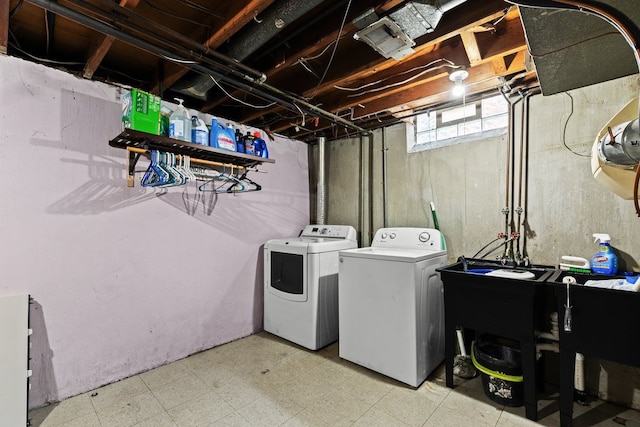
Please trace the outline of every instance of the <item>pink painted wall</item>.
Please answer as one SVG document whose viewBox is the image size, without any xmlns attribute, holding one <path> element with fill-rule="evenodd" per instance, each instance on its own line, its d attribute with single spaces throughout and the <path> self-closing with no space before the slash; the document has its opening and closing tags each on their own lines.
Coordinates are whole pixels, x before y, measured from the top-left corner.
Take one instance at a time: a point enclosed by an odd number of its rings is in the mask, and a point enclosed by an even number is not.
<svg viewBox="0 0 640 427">
<path fill-rule="evenodd" d="M 120 95 L 126 91 L 109 85 L 79 79 L 63 72 L 10 57 L 0 56 L 0 182 L 0 295 L 28 291 L 36 301 L 31 307 L 33 376 L 30 407 L 36 407 L 86 391 L 255 332 L 262 328 L 262 244 L 270 238 L 296 235 L 309 220 L 307 145 L 278 137 L 268 148 L 276 163 L 261 166 L 269 173 L 250 176 L 263 186 L 263 191 L 238 195 L 199 194 L 195 185 L 159 190 L 140 187 L 127 188 L 125 178 L 125 151 L 109 147 L 107 142 L 120 132 Z M 147 164 L 142 161 L 137 169 L 145 170 Z"/>
</svg>

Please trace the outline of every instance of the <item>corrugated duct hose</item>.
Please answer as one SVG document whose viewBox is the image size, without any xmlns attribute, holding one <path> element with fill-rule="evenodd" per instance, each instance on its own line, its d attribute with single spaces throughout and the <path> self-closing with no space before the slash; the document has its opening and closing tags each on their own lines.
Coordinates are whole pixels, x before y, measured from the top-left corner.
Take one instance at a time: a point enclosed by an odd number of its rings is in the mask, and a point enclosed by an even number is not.
<svg viewBox="0 0 640 427">
<path fill-rule="evenodd" d="M 520 6 L 545 8 L 568 9 L 577 10 L 592 14 L 606 21 L 619 31 L 633 50 L 638 68 L 640 71 L 640 29 L 627 17 L 619 13 L 618 11 L 600 3 L 592 3 L 588 1 L 574 0 L 506 0 L 506 2 Z M 634 182 L 634 205 L 637 216 L 640 216 L 640 203 L 638 199 L 638 190 L 640 179 L 640 162 L 637 167 Z M 640 122 L 640 105 L 639 103 L 638 119 Z"/>
</svg>

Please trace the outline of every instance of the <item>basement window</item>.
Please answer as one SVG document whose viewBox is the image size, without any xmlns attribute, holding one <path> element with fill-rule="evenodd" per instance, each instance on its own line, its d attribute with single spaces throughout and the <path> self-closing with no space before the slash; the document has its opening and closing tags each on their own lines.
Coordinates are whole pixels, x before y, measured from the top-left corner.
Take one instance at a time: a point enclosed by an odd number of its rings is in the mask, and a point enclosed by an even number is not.
<svg viewBox="0 0 640 427">
<path fill-rule="evenodd" d="M 505 134 L 508 126 L 508 104 L 502 95 L 493 95 L 452 107 L 430 111 L 416 116 L 415 125 L 408 136 L 408 152 L 414 152 L 426 150 Z"/>
</svg>

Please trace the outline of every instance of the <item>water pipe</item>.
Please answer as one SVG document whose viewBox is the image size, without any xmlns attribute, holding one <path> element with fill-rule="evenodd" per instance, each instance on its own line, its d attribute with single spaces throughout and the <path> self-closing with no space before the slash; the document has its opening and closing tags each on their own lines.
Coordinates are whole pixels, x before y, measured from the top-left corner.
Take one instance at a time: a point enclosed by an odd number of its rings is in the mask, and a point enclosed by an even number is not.
<svg viewBox="0 0 640 427">
<path fill-rule="evenodd" d="M 585 389 L 584 364 L 584 355 L 580 353 L 576 353 L 575 362 L 574 385 L 577 403 L 583 406 L 588 405 L 587 399 L 587 395 Z"/>
<path fill-rule="evenodd" d="M 537 343 L 536 346 L 536 352 L 539 353 L 542 351 L 552 351 L 556 353 L 559 353 L 559 345 L 558 341 L 553 343 Z"/>
<path fill-rule="evenodd" d="M 558 313 L 556 312 L 550 314 L 551 329 L 550 332 L 546 332 L 534 331 L 537 338 L 545 339 L 553 341 L 559 341 L 559 334 Z"/>
</svg>

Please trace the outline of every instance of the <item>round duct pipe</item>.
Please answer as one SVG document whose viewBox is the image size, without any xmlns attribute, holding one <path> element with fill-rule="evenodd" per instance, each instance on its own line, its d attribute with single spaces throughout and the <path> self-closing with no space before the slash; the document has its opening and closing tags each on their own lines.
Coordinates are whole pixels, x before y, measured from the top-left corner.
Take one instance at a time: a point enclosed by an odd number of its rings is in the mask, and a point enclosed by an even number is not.
<svg viewBox="0 0 640 427">
<path fill-rule="evenodd" d="M 612 127 L 608 127 L 608 133 L 601 139 L 598 147 L 601 158 L 610 162 L 615 165 L 619 165 L 627 167 L 635 167 L 640 161 L 640 133 L 639 120 L 635 119 Z"/>
<path fill-rule="evenodd" d="M 317 140 L 317 157 L 316 180 L 316 224 L 326 224 L 326 172 L 326 136 L 319 136 Z"/>
</svg>

